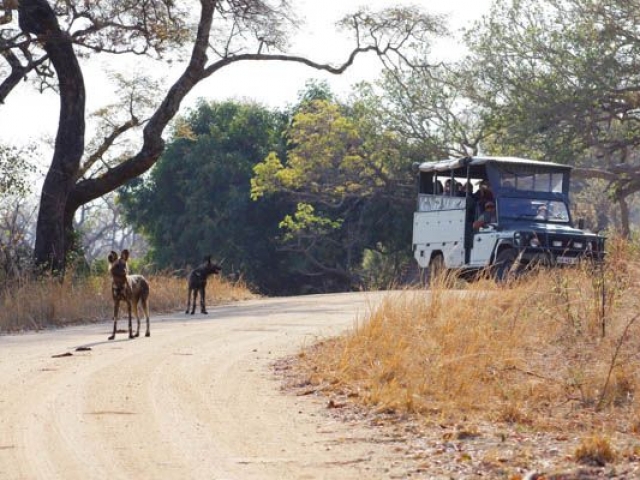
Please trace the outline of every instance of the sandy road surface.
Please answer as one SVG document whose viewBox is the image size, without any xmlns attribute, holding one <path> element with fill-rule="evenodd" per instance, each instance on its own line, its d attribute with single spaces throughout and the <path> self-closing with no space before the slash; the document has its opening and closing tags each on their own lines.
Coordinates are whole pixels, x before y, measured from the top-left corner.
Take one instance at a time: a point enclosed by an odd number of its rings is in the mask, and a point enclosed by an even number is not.
<svg viewBox="0 0 640 480">
<path fill-rule="evenodd" d="M 151 337 L 129 341 L 123 333 L 109 343 L 110 323 L 77 327 L 42 333 L 0 337 L 0 480 L 146 479 L 266 480 L 271 479 L 390 479 L 390 447 L 375 441 L 374 434 L 325 416 L 321 401 L 282 394 L 270 366 L 274 360 L 298 351 L 301 346 L 353 326 L 356 318 L 366 314 L 383 295 L 370 293 L 328 295 L 247 301 L 210 309 L 207 316 L 174 315 L 152 318 Z M 91 351 L 75 351 L 79 346 L 90 346 Z M 69 352 L 74 355 L 58 358 L 52 356 Z"/>
</svg>

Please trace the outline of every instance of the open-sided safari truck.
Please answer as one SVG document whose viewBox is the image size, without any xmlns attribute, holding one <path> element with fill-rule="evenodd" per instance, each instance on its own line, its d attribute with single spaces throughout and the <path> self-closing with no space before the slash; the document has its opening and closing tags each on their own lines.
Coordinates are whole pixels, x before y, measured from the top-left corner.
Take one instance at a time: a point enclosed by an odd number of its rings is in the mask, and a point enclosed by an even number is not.
<svg viewBox="0 0 640 480">
<path fill-rule="evenodd" d="M 456 269 L 464 273 L 483 271 L 489 272 L 499 280 L 505 280 L 508 274 L 519 271 L 532 263 L 554 266 L 578 264 L 584 258 L 599 261 L 604 257 L 605 237 L 584 230 L 574 225 L 569 207 L 570 166 L 511 157 L 465 157 L 456 159 L 413 164 L 418 177 L 419 193 L 413 228 L 413 253 L 420 267 L 430 275 L 445 269 Z M 488 181 L 495 209 L 494 217 L 481 228 L 474 228 L 474 222 L 482 212 L 483 200 L 479 199 L 479 184 Z"/>
</svg>

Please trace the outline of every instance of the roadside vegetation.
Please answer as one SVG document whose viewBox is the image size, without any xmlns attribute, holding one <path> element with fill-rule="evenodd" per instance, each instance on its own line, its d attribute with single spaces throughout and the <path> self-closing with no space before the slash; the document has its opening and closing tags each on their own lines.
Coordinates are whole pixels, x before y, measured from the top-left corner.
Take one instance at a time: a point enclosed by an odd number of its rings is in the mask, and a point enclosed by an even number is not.
<svg viewBox="0 0 640 480">
<path fill-rule="evenodd" d="M 113 303 L 111 293 L 111 279 L 106 272 L 63 282 L 53 278 L 33 280 L 26 279 L 22 281 L 6 284 L 0 293 L 0 303 L 3 307 L 0 311 L 0 333 L 9 333 L 89 323 L 111 322 L 113 313 Z M 183 312 L 186 304 L 187 292 L 185 279 L 169 274 L 158 273 L 146 275 L 151 285 L 150 305 L 152 320 L 154 315 L 173 312 Z M 216 276 L 209 279 L 207 286 L 207 299 L 210 304 L 218 304 L 255 297 L 243 281 L 231 281 Z M 120 318 L 127 318 L 126 305 L 121 304 Z"/>
<path fill-rule="evenodd" d="M 640 253 L 636 244 L 614 239 L 609 242 L 609 255 L 605 267 L 584 266 L 574 269 L 540 269 L 508 286 L 499 286 L 488 280 L 447 288 L 452 282 L 445 281 L 426 289 L 394 291 L 377 307 L 364 316 L 347 335 L 306 347 L 291 365 L 289 374 L 306 394 L 320 393 L 330 398 L 330 405 L 349 405 L 376 414 L 386 414 L 396 418 L 412 418 L 441 425 L 461 425 L 490 424 L 523 432 L 545 432 L 569 438 L 585 439 L 572 453 L 578 462 L 605 464 L 615 459 L 609 436 L 621 433 L 633 436 L 640 431 L 640 354 Z"/>
</svg>

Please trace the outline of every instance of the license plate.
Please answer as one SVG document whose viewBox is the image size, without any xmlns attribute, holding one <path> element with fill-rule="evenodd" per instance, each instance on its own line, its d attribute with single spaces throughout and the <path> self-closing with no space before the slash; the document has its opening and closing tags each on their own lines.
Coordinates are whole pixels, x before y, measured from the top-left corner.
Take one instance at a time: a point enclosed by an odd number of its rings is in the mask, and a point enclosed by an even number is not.
<svg viewBox="0 0 640 480">
<path fill-rule="evenodd" d="M 558 256 L 555 261 L 559 264 L 573 265 L 578 264 L 579 260 L 579 258 L 575 257 L 570 257 Z"/>
</svg>

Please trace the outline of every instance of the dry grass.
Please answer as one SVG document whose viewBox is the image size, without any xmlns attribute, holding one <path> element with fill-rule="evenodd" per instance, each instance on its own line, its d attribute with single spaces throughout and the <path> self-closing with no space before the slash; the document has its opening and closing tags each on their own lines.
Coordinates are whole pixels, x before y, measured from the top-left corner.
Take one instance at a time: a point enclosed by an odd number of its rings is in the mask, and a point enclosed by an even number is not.
<svg viewBox="0 0 640 480">
<path fill-rule="evenodd" d="M 429 296 L 424 290 L 404 291 L 392 294 L 348 335 L 307 348 L 299 357 L 295 370 L 303 382 L 332 395 L 342 395 L 372 411 L 411 414 L 432 419 L 458 421 L 473 419 L 545 431 L 608 431 L 637 432 L 640 426 L 640 311 L 640 286 L 637 282 L 640 265 L 637 254 L 624 242 L 612 241 L 606 266 L 598 270 L 588 266 L 578 269 L 540 270 L 507 287 L 500 287 L 489 281 L 480 281 L 458 291 L 433 286 Z"/>
<path fill-rule="evenodd" d="M 616 458 L 616 454 L 609 440 L 599 436 L 592 436 L 583 440 L 575 452 L 574 456 L 576 461 L 579 463 L 590 465 L 601 466 L 614 462 Z"/>
<path fill-rule="evenodd" d="M 13 332 L 27 330 L 37 330 L 53 326 L 63 326 L 72 324 L 97 322 L 111 319 L 113 314 L 113 303 L 111 297 L 111 279 L 106 275 L 94 276 L 71 282 L 61 283 L 53 279 L 44 279 L 36 281 L 24 281 L 14 284 L 0 292 L 0 332 Z M 162 313 L 181 311 L 186 307 L 187 293 L 185 279 L 166 275 L 147 275 L 151 285 L 150 307 L 152 315 Z M 217 276 L 209 279 L 207 286 L 207 303 L 211 305 L 255 297 L 242 281 L 230 282 Z M 121 309 L 125 316 L 126 309 Z"/>
</svg>

